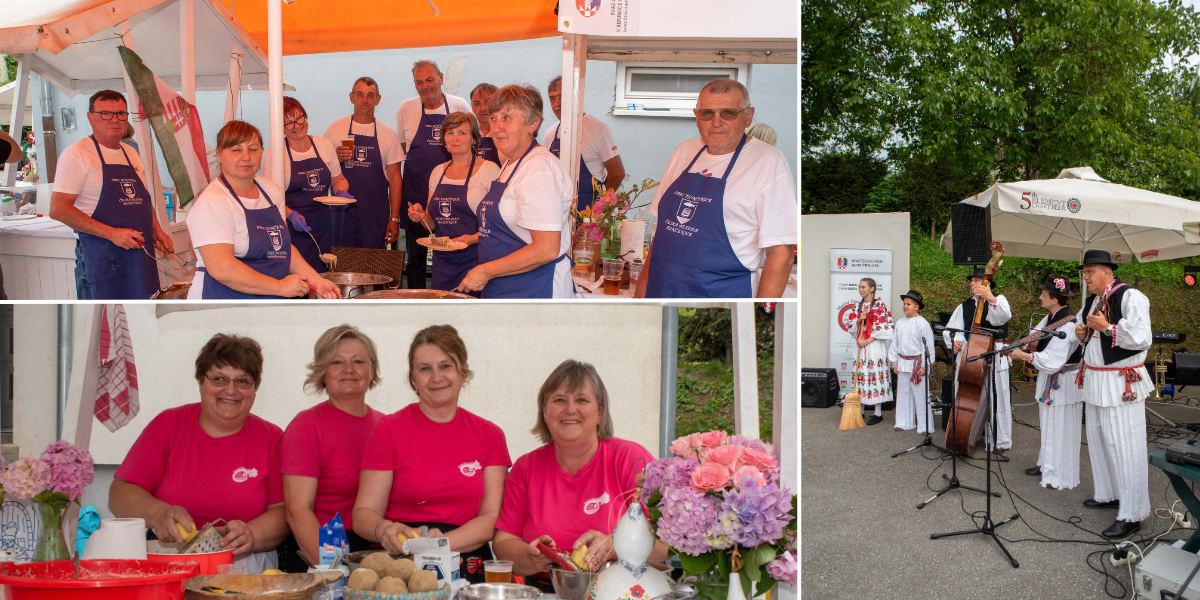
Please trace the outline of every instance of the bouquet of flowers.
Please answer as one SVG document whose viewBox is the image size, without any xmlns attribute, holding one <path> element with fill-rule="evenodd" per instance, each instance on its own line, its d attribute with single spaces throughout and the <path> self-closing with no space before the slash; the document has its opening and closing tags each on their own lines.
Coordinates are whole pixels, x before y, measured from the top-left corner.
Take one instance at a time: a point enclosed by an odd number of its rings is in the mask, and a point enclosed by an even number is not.
<svg viewBox="0 0 1200 600">
<path fill-rule="evenodd" d="M 647 504 L 657 537 L 668 544 L 689 575 L 696 575 L 702 596 L 724 598 L 725 594 L 715 590 L 729 580 L 730 573 L 739 573 L 744 592 L 750 596 L 752 582 L 763 592 L 779 581 L 795 584 L 797 577 L 795 495 L 779 485 L 779 468 L 769 444 L 719 431 L 682 436 L 672 444 L 672 457 L 655 460 L 647 467 L 642 489 L 642 501 Z"/>
<path fill-rule="evenodd" d="M 587 241 L 596 243 L 606 240 L 610 241 L 604 251 L 616 257 L 615 253 L 619 251 L 619 240 L 620 224 L 630 210 L 647 206 L 649 202 L 639 205 L 633 205 L 642 193 L 658 186 L 658 182 L 646 178 L 641 184 L 635 184 L 628 191 L 603 190 L 602 185 L 593 180 L 592 184 L 598 198 L 592 204 L 581 211 L 573 204 L 571 214 L 577 227 L 578 235 L 584 236 Z M 618 241 L 614 246 L 613 241 Z"/>
<path fill-rule="evenodd" d="M 23 457 L 8 465 L 0 476 L 0 490 L 16 497 L 63 507 L 72 500 L 79 504 L 85 487 L 94 481 L 94 462 L 90 453 L 64 441 L 57 441 L 46 448 L 39 458 Z"/>
</svg>

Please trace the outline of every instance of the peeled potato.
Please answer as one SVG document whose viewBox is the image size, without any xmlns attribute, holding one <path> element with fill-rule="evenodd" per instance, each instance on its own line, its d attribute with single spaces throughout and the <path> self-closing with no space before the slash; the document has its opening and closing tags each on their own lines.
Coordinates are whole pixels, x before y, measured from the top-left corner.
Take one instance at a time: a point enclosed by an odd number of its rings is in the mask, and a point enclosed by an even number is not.
<svg viewBox="0 0 1200 600">
<path fill-rule="evenodd" d="M 409 538 L 402 533 L 397 533 L 396 536 L 400 544 L 403 545 Z"/>
<path fill-rule="evenodd" d="M 263 575 L 283 575 L 287 573 L 277 569 L 267 569 L 262 572 Z"/>
<path fill-rule="evenodd" d="M 377 574 L 384 574 L 394 560 L 385 552 L 377 552 L 369 555 L 362 560 L 360 567 L 372 570 Z"/>
<path fill-rule="evenodd" d="M 427 592 L 436 590 L 438 586 L 437 576 L 434 572 L 426 570 L 419 570 L 414 573 L 408 581 L 408 589 L 410 593 Z"/>
<path fill-rule="evenodd" d="M 374 591 L 383 593 L 394 594 L 405 594 L 409 592 L 408 588 L 404 580 L 391 576 L 382 578 L 376 586 Z"/>
<path fill-rule="evenodd" d="M 417 571 L 417 567 L 412 560 L 404 558 L 400 558 L 393 561 L 384 573 L 385 577 L 391 577 L 400 579 L 407 582 L 412 575 Z"/>
<path fill-rule="evenodd" d="M 197 533 L 194 524 L 192 527 L 191 531 L 186 530 L 181 523 L 176 522 L 175 525 L 184 543 L 189 542 Z"/>
<path fill-rule="evenodd" d="M 373 570 L 359 567 L 350 576 L 345 587 L 365 591 L 373 591 L 379 582 L 379 577 Z"/>
<path fill-rule="evenodd" d="M 582 569 L 587 570 L 588 568 L 587 564 L 584 559 L 588 550 L 588 546 L 583 545 L 572 553 L 571 558 L 575 565 Z"/>
</svg>

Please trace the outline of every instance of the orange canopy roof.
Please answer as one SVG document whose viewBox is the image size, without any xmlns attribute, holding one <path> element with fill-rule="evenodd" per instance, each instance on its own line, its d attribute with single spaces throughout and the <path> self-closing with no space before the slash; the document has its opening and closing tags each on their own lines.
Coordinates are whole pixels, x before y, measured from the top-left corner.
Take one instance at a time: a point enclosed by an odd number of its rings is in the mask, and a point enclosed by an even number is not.
<svg viewBox="0 0 1200 600">
<path fill-rule="evenodd" d="M 282 7 L 283 53 L 289 55 L 481 43 L 558 36 L 554 11 L 556 0 L 431 0 L 440 14 L 436 15 L 428 0 L 298 0 Z M 267 8 L 264 0 L 219 0 L 231 8 L 234 16 L 262 48 L 267 48 Z"/>
</svg>

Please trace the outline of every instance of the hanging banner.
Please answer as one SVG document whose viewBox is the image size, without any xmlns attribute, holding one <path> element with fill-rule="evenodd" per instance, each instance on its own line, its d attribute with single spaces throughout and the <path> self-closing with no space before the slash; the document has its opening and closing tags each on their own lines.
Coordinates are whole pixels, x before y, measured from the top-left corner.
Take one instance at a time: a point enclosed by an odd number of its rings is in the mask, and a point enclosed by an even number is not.
<svg viewBox="0 0 1200 600">
<path fill-rule="evenodd" d="M 870 278 L 876 281 L 876 297 L 883 299 L 890 309 L 893 292 L 891 288 L 892 249 L 830 248 L 830 305 L 829 366 L 837 370 L 842 396 L 850 391 L 850 380 L 853 374 L 853 365 L 857 348 L 854 339 L 849 332 L 852 323 L 857 316 L 858 305 L 862 298 L 858 292 L 858 285 L 861 279 Z"/>
<path fill-rule="evenodd" d="M 641 0 L 565 0 L 558 3 L 559 15 L 559 31 L 566 33 L 609 36 L 632 36 L 638 34 L 641 14 Z"/>
</svg>

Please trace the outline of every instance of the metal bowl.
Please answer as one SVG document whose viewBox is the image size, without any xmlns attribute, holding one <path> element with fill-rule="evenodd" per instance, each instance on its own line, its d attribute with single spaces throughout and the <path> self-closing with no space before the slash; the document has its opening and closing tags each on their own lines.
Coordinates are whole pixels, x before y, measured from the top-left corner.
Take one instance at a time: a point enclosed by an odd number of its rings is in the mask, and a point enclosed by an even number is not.
<svg viewBox="0 0 1200 600">
<path fill-rule="evenodd" d="M 337 285 L 344 299 L 356 298 L 383 288 L 394 280 L 390 277 L 376 274 L 341 272 L 327 272 L 320 275 Z M 318 298 L 315 292 L 310 292 L 309 298 Z"/>
<path fill-rule="evenodd" d="M 550 571 L 553 587 L 558 597 L 567 600 L 584 600 L 590 587 L 598 574 L 595 573 L 570 571 L 551 567 Z"/>
<path fill-rule="evenodd" d="M 467 586 L 458 592 L 458 599 L 463 600 L 531 600 L 540 598 L 542 594 L 538 588 L 530 586 L 510 583 L 481 583 Z"/>
<path fill-rule="evenodd" d="M 474 297 L 464 294 L 456 292 L 425 289 L 397 289 L 393 290 L 382 290 L 369 293 L 359 297 L 359 299 L 369 300 L 424 299 L 475 299 Z"/>
</svg>

